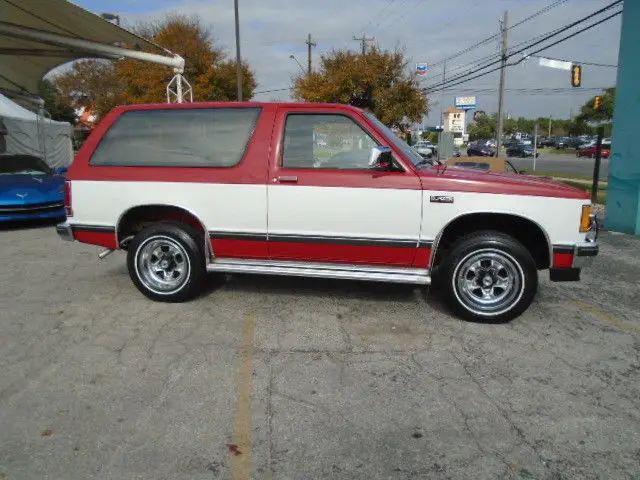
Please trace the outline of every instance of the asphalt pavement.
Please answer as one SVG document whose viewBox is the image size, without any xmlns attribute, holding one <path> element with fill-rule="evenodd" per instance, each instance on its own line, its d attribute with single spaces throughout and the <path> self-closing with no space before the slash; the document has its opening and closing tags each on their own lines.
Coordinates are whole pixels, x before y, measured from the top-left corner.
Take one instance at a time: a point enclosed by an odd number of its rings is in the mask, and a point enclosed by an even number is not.
<svg viewBox="0 0 640 480">
<path fill-rule="evenodd" d="M 560 174 L 576 174 L 592 177 L 595 160 L 583 157 L 578 158 L 573 154 L 553 154 L 541 153 L 536 160 L 536 171 L 553 172 Z M 509 157 L 509 159 L 516 168 L 525 170 L 529 173 L 534 173 L 533 163 L 534 164 L 533 158 L 513 158 Z M 600 179 L 606 181 L 608 176 L 609 159 L 601 159 Z"/>
<path fill-rule="evenodd" d="M 640 479 L 640 261 L 637 256 L 640 238 L 602 233 L 600 255 L 580 283 L 554 284 L 542 273 L 539 295 L 530 309 L 519 318 L 503 326 L 466 323 L 449 315 L 433 289 L 428 295 L 413 286 L 254 276 L 212 277 L 202 297 L 183 305 L 149 302 L 131 285 L 122 252 L 97 260 L 98 247 L 60 241 L 51 227 L 0 230 L 0 479 L 170 479 L 174 480 L 261 479 Z"/>
</svg>

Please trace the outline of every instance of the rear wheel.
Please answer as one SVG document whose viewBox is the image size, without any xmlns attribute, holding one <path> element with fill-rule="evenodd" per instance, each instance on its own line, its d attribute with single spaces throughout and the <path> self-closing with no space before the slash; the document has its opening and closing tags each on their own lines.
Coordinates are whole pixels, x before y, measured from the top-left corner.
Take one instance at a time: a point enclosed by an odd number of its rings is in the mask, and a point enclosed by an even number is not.
<svg viewBox="0 0 640 480">
<path fill-rule="evenodd" d="M 510 236 L 495 231 L 483 231 L 463 237 L 452 247 L 451 252 L 442 264 L 442 280 L 448 304 L 459 315 L 465 319 L 486 322 L 506 322 L 518 316 L 528 308 L 536 294 L 538 282 L 536 264 L 528 250 L 519 242 Z"/>
<path fill-rule="evenodd" d="M 150 299 L 166 302 L 182 302 L 190 299 L 199 293 L 206 275 L 206 268 L 202 245 L 202 235 L 187 225 L 168 223 L 159 223 L 148 228 L 137 234 L 129 245 L 127 255 L 127 263 L 130 276 L 137 289 Z"/>
</svg>

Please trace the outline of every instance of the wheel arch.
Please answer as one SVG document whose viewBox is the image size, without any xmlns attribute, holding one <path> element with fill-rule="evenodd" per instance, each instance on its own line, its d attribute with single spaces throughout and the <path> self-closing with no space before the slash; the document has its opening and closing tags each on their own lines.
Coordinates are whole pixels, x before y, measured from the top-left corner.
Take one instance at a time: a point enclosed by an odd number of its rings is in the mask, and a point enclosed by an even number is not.
<svg viewBox="0 0 640 480">
<path fill-rule="evenodd" d="M 436 236 L 434 241 L 430 263 L 431 269 L 439 265 L 446 254 L 447 248 L 462 236 L 480 230 L 495 230 L 510 235 L 522 243 L 532 255 L 539 270 L 543 270 L 550 267 L 553 257 L 551 241 L 545 229 L 537 222 L 528 217 L 510 212 L 494 212 L 478 211 L 476 212 L 465 212 L 451 219 L 440 231 Z"/>
<path fill-rule="evenodd" d="M 138 232 L 148 224 L 164 221 L 172 221 L 189 225 L 198 231 L 203 234 L 205 258 L 209 259 L 213 257 L 213 252 L 207 227 L 197 215 L 190 209 L 180 205 L 156 203 L 151 203 L 147 204 L 141 204 L 133 206 L 121 213 L 117 219 L 115 232 L 118 247 L 126 250 L 126 243 L 123 243 Z"/>
</svg>

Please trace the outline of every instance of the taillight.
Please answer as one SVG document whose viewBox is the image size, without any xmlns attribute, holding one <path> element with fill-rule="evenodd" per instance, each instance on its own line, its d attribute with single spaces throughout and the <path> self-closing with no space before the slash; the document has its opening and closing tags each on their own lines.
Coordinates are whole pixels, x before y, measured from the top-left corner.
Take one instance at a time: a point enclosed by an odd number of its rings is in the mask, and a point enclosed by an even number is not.
<svg viewBox="0 0 640 480">
<path fill-rule="evenodd" d="M 68 217 L 73 216 L 72 202 L 71 189 L 71 182 L 69 181 L 65 181 L 64 188 L 64 205 L 66 214 Z"/>
</svg>

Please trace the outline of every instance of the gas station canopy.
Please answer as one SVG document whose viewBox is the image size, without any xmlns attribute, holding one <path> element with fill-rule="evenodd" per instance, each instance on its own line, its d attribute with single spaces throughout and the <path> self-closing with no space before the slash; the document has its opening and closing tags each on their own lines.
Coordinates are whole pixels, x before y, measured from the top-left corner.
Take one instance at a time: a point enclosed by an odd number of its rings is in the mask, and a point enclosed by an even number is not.
<svg viewBox="0 0 640 480">
<path fill-rule="evenodd" d="M 9 94 L 38 95 L 38 82 L 49 72 L 59 65 L 78 59 L 90 57 L 99 58 L 133 58 L 172 67 L 177 74 L 181 74 L 184 68 L 184 60 L 180 57 L 66 0 L 0 0 L 0 91 Z"/>
</svg>

